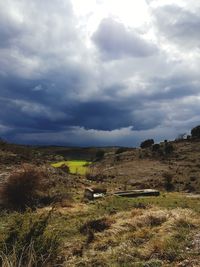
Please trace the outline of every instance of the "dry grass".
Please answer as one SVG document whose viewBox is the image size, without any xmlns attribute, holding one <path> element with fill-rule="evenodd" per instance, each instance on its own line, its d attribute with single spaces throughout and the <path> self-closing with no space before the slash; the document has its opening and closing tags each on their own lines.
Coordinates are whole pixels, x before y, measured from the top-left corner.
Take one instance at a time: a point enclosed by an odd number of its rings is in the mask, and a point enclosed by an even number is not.
<svg viewBox="0 0 200 267">
<path fill-rule="evenodd" d="M 103 173 L 109 178 L 101 181 L 108 185 L 106 186 L 118 189 L 129 189 L 154 188 L 167 191 L 179 191 L 200 192 L 199 166 L 198 162 L 200 156 L 199 141 L 194 142 L 188 141 L 181 142 L 173 142 L 174 152 L 166 157 L 159 156 L 155 157 L 150 150 L 142 150 L 136 149 L 121 153 L 117 156 L 119 157 L 116 161 L 116 154 L 104 158 L 101 162 L 96 163 L 94 167 L 102 168 L 108 170 Z M 171 177 L 165 177 L 165 173 L 170 174 Z"/>
<path fill-rule="evenodd" d="M 112 223 L 104 232 L 95 232 L 92 239 L 86 250 L 82 251 L 81 257 L 72 257 L 66 266 L 168 266 L 167 264 L 175 266 L 189 257 L 187 250 L 187 246 L 189 246 L 191 237 L 193 236 L 196 230 L 200 228 L 200 219 L 199 215 L 187 209 L 176 209 L 170 210 L 153 207 L 148 210 L 146 209 L 134 209 L 128 212 L 120 212 L 109 217 Z M 133 265 L 129 265 L 130 261 Z M 147 265 L 148 263 L 152 265 Z"/>
<path fill-rule="evenodd" d="M 59 242 L 59 238 L 57 233 L 53 233 L 48 229 L 52 214 L 53 210 L 45 214 L 39 215 L 35 213 L 28 211 L 24 213 L 16 213 L 8 215 L 7 216 L 8 223 L 4 225 L 4 236 L 0 235 L 0 265 L 4 267 L 41 267 L 54 266 L 55 261 L 57 258 L 57 254 Z"/>
<path fill-rule="evenodd" d="M 21 253 L 18 255 L 16 247 L 14 245 L 11 251 L 8 251 L 6 248 L 4 252 L 0 252 L 0 261 L 2 265 L 2 267 L 22 267 L 26 264 L 27 267 L 32 267 L 37 266 L 38 262 L 36 261 L 38 261 L 36 253 L 34 249 L 33 243 L 32 242 L 28 245 L 23 247 Z M 26 260 L 23 259 L 27 258 L 26 259 Z M 44 263 L 45 265 L 45 262 Z"/>
<path fill-rule="evenodd" d="M 200 191 L 199 166 L 200 149 L 197 143 L 186 142 L 180 143 L 174 143 L 174 153 L 167 158 L 153 157 L 151 151 L 145 151 L 141 154 L 138 149 L 123 152 L 118 155 L 112 154 L 91 166 L 91 173 L 86 177 L 72 176 L 63 172 L 59 173 L 55 168 L 51 173 L 51 196 L 56 197 L 58 204 L 55 205 L 55 211 L 45 228 L 45 233 L 34 237 L 38 245 L 42 243 L 42 249 L 47 250 L 45 240 L 39 237 L 52 233 L 59 233 L 62 240 L 58 245 L 60 256 L 64 256 L 64 266 L 84 266 L 145 267 L 190 267 L 197 267 L 200 261 L 199 248 L 200 240 L 199 233 L 200 229 L 199 200 L 185 197 L 182 193 L 163 193 L 158 197 L 132 199 L 107 196 L 106 198 L 91 202 L 82 202 L 83 193 L 85 186 L 104 187 L 110 192 L 121 189 L 132 189 L 150 187 L 159 189 L 172 190 L 171 183 L 176 191 L 190 190 L 196 192 Z M 24 237 L 19 251 L 13 238 L 10 243 L 9 252 L 5 250 L 0 254 L 5 267 L 16 267 L 25 254 L 30 255 L 26 259 L 26 266 L 43 263 L 33 242 L 24 242 Z M 0 239 L 5 241 L 4 234 L 10 232 L 9 225 L 6 221 L 12 213 L 4 215 L 5 221 L 0 218 Z M 37 191 L 42 188 L 36 187 L 32 197 L 28 196 L 20 209 L 24 209 L 24 203 L 31 206 L 37 198 Z M 17 240 L 21 241 L 22 232 L 28 229 L 25 222 L 16 234 Z M 45 215 L 52 208 L 44 207 L 35 212 L 37 216 Z M 19 213 L 17 223 L 12 227 L 12 231 L 20 225 L 21 219 L 25 214 Z M 19 178 L 19 173 L 28 180 L 26 171 L 22 170 L 12 174 Z M 73 201 L 66 199 L 66 194 L 69 189 L 73 196 Z M 28 231 L 28 236 L 33 236 L 32 232 Z M 30 224 L 34 213 L 32 210 Z M 35 167 L 31 174 L 35 173 Z M 13 179 L 19 181 L 21 179 Z"/>
</svg>

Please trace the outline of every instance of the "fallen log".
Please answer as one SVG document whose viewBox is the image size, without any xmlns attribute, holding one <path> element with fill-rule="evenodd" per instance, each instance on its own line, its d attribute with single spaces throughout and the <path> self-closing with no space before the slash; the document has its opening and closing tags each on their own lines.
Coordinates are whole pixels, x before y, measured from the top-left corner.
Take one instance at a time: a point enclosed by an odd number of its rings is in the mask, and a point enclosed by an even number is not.
<svg viewBox="0 0 200 267">
<path fill-rule="evenodd" d="M 160 194 L 161 193 L 157 190 L 151 189 L 145 189 L 143 190 L 134 190 L 122 191 L 114 192 L 114 195 L 124 197 L 133 197 L 150 196 L 159 196 Z"/>
</svg>

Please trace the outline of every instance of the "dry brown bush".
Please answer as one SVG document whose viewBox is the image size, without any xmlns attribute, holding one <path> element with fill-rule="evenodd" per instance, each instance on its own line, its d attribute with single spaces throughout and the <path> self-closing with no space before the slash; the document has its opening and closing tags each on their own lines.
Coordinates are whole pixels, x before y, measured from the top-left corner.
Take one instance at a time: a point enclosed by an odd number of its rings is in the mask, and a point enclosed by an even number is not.
<svg viewBox="0 0 200 267">
<path fill-rule="evenodd" d="M 37 199 L 38 189 L 40 189 L 44 175 L 44 173 L 38 168 L 32 165 L 23 165 L 20 169 L 13 171 L 4 185 L 1 191 L 1 197 L 3 202 L 3 206 L 7 207 L 6 208 L 18 210 L 23 210 L 27 207 L 33 207 L 35 204 Z"/>
</svg>

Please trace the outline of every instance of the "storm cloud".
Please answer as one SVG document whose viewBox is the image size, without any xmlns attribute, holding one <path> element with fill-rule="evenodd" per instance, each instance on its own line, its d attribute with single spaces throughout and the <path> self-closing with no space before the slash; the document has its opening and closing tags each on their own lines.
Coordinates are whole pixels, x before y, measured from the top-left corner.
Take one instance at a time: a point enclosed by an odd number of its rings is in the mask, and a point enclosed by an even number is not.
<svg viewBox="0 0 200 267">
<path fill-rule="evenodd" d="M 155 53 L 156 51 L 156 46 L 155 46 L 149 42 L 145 41 L 138 33 L 133 30 L 126 29 L 124 25 L 110 18 L 102 20 L 96 32 L 93 34 L 92 39 L 102 54 L 104 59 L 116 59 L 124 57 L 146 57 Z"/>
<path fill-rule="evenodd" d="M 0 103 L 1 107 L 0 126 L 0 135 L 12 142 L 38 144 L 79 145 L 83 146 L 96 145 L 138 145 L 144 138 L 154 138 L 158 141 L 169 138 L 175 138 L 179 133 L 187 132 L 194 126 L 200 123 L 199 114 L 200 99 L 199 54 L 200 5 L 193 6 L 184 0 L 185 5 L 165 4 L 158 0 L 148 1 L 146 7 L 149 13 L 149 19 L 141 27 L 127 24 L 118 18 L 108 15 L 100 18 L 96 26 L 91 24 L 92 31 L 87 29 L 89 18 L 95 14 L 78 15 L 72 1 L 62 0 L 47 1 L 43 0 L 26 1 L 10 0 L 6 1 L 0 0 Z M 97 8 L 101 8 L 101 1 L 96 4 Z"/>
</svg>

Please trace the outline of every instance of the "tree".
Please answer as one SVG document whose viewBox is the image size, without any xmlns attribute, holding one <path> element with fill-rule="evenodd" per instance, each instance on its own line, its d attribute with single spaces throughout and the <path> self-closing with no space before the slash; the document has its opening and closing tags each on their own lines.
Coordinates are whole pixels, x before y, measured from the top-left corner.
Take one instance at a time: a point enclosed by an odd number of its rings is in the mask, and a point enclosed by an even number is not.
<svg viewBox="0 0 200 267">
<path fill-rule="evenodd" d="M 140 144 L 141 149 L 142 148 L 146 148 L 150 147 L 154 144 L 154 140 L 152 139 L 148 139 L 144 141 Z"/>
<path fill-rule="evenodd" d="M 200 138 L 200 125 L 199 125 L 195 127 L 191 130 L 191 134 L 192 138 Z"/>
</svg>

